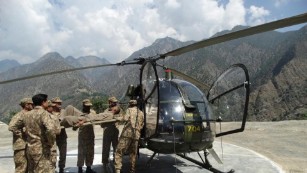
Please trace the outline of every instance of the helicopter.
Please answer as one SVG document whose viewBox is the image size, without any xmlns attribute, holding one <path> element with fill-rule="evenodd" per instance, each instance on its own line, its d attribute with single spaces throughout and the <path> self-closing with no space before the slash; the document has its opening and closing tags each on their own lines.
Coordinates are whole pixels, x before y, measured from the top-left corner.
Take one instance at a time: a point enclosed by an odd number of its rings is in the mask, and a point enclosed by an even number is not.
<svg viewBox="0 0 307 173">
<path fill-rule="evenodd" d="M 129 86 L 126 94 L 132 99 L 137 99 L 140 107 L 144 113 L 145 119 L 143 131 L 140 141 L 140 147 L 145 147 L 154 152 L 147 162 L 148 166 L 157 153 L 170 154 L 176 154 L 212 172 L 221 173 L 222 171 L 215 169 L 210 163 L 207 157 L 209 153 L 220 163 L 222 163 L 215 152 L 212 147 L 215 138 L 244 131 L 248 113 L 248 108 L 250 88 L 251 83 L 249 77 L 247 68 L 242 64 L 234 64 L 221 74 L 213 84 L 209 85 L 203 83 L 174 69 L 165 66 L 158 61 L 171 57 L 174 58 L 182 54 L 195 50 L 227 41 L 268 31 L 307 22 L 307 13 L 300 15 L 256 26 L 230 33 L 203 40 L 168 52 L 150 57 L 141 57 L 128 61 L 124 61 L 117 63 L 83 67 L 63 70 L 40 74 L 8 80 L 0 81 L 1 84 L 61 73 L 93 68 L 97 68 L 111 66 L 117 66 L 136 65 L 141 66 L 139 84 L 137 87 Z M 240 118 L 235 120 L 241 122 L 240 127 L 236 128 L 220 133 L 216 131 L 216 124 L 231 119 L 232 114 L 224 118 L 222 116 L 230 112 L 241 115 Z M 202 162 L 187 156 L 188 152 L 197 152 Z M 180 79 L 173 78 L 173 75 L 177 75 Z M 203 152 L 204 158 L 201 156 L 199 152 Z M 161 77 L 165 71 L 165 78 Z M 230 170 L 229 173 L 234 172 L 234 170 Z"/>
</svg>

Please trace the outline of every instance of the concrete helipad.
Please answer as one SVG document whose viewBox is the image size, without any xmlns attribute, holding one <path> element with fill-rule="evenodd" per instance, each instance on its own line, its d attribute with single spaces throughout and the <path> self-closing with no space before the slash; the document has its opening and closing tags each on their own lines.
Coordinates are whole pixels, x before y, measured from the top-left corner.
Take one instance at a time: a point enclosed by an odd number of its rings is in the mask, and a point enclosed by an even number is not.
<svg viewBox="0 0 307 173">
<path fill-rule="evenodd" d="M 265 157 L 251 150 L 237 146 L 225 143 L 221 144 L 218 139 L 214 144 L 214 148 L 224 164 L 220 166 L 209 154 L 209 159 L 214 167 L 222 171 L 226 172 L 232 169 L 234 169 L 236 173 L 283 173 L 283 170 L 277 164 Z M 174 154 L 169 155 L 157 154 L 152 161 L 149 167 L 145 165 L 152 153 L 153 152 L 146 149 L 140 149 L 140 157 L 137 163 L 137 172 L 152 173 L 172 172 L 177 173 L 194 173 L 201 172 L 203 173 L 210 172 L 201 167 Z M 14 172 L 13 152 L 11 144 L 12 138 L 6 134 L 1 134 L 0 147 L 0 169 L 2 173 L 9 173 Z M 77 159 L 77 133 L 67 128 L 68 136 L 68 147 L 67 160 L 65 172 L 70 173 L 76 173 L 77 169 L 76 165 Z M 102 145 L 102 128 L 95 128 L 96 139 L 95 142 L 95 156 L 93 168 L 97 173 L 103 173 L 101 161 Z M 129 167 L 129 156 L 124 156 L 123 171 L 128 173 Z M 188 156 L 201 161 L 197 153 L 189 153 Z M 112 165 L 110 165 L 110 172 L 112 169 Z"/>
</svg>

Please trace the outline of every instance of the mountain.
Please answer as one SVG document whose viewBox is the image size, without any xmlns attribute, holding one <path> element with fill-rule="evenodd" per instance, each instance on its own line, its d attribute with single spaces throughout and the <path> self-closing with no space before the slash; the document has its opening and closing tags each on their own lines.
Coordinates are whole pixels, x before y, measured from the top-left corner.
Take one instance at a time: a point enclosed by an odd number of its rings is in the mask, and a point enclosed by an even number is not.
<svg viewBox="0 0 307 173">
<path fill-rule="evenodd" d="M 249 72 L 251 83 L 251 91 L 249 109 L 249 120 L 266 121 L 292 119 L 307 119 L 307 50 L 307 25 L 299 30 L 282 33 L 275 31 L 271 31 L 234 40 L 222 43 L 186 53 L 176 57 L 168 57 L 163 60 L 159 60 L 157 63 L 180 71 L 206 84 L 211 85 L 223 71 L 233 64 L 240 63 L 245 64 Z M 140 78 L 140 65 L 127 65 L 123 66 L 116 66 L 79 71 L 17 82 L 0 86 L 0 114 L 17 108 L 17 104 L 21 97 L 30 96 L 39 92 L 47 92 L 51 97 L 59 95 L 64 99 L 64 103 L 79 103 L 81 99 L 87 97 L 93 92 L 106 93 L 107 96 L 113 95 L 120 97 L 124 94 L 129 84 L 138 85 L 140 80 L 145 80 Z M 0 75 L 0 80 L 3 80 L 45 72 L 70 68 L 109 63 L 105 60 L 90 56 L 76 58 L 72 57 L 63 58 L 57 53 L 49 53 L 34 63 L 20 66 L 9 70 Z M 192 41 L 182 42 L 172 38 L 168 37 L 157 39 L 152 45 L 143 48 L 135 52 L 124 61 L 129 61 L 141 57 L 152 57 L 196 42 Z M 244 26 L 238 26 L 229 31 L 223 31 L 214 36 L 235 31 L 246 28 Z M 163 77 L 163 71 L 158 69 L 159 77 Z"/>
<path fill-rule="evenodd" d="M 292 31 L 284 33 L 273 31 L 246 37 L 204 48 L 175 57 L 169 57 L 164 60 L 157 61 L 160 63 L 189 75 L 194 78 L 207 84 L 211 85 L 224 70 L 233 64 L 242 63 L 246 65 L 248 69 L 252 85 L 251 84 L 250 112 L 249 119 L 259 121 L 294 119 L 307 119 L 307 95 L 306 88 L 307 82 L 306 71 L 307 64 L 306 60 L 307 48 L 307 34 L 306 30 L 307 26 L 297 31 Z M 113 67 L 110 74 L 105 74 L 101 78 L 101 83 L 96 84 L 104 87 L 107 93 L 119 96 L 125 92 L 129 84 L 138 85 L 140 78 L 140 66 L 131 66 L 127 65 L 122 67 Z M 142 49 L 132 54 L 127 60 L 131 60 L 140 56 L 147 57 L 165 53 L 188 44 L 194 43 L 193 41 L 183 42 L 167 37 L 168 38 L 158 39 L 150 46 Z M 226 32 L 233 32 L 239 29 L 244 29 L 244 27 L 236 27 L 232 30 Z M 104 84 L 103 81 L 109 81 Z M 108 77 L 110 80 L 103 77 Z"/>
<path fill-rule="evenodd" d="M 0 73 L 1 73 L 8 70 L 9 69 L 20 66 L 20 62 L 19 64 L 16 60 L 10 60 L 6 59 L 1 61 L 0 62 Z"/>
<path fill-rule="evenodd" d="M 291 36 L 289 39 L 294 41 L 294 43 L 286 48 L 284 46 L 284 54 L 280 57 L 278 61 L 268 74 L 270 74 L 270 78 L 265 81 L 261 85 L 257 87 L 251 95 L 251 113 L 253 119 L 260 120 L 275 120 L 298 119 L 307 119 L 307 67 L 307 37 L 306 39 L 307 32 L 307 28 L 306 26 Z"/>
<path fill-rule="evenodd" d="M 140 79 L 140 71 L 141 65 L 128 65 L 124 66 L 119 66 L 107 68 L 109 69 L 109 73 L 102 74 L 99 78 L 94 85 L 98 88 L 96 89 L 110 95 L 114 95 L 120 98 L 124 94 L 127 89 L 128 85 L 132 84 L 136 87 L 139 83 Z M 158 54 L 165 53 L 171 50 L 176 49 L 181 47 L 193 43 L 191 42 L 186 42 L 184 43 L 169 37 L 165 37 L 167 38 L 158 39 L 150 46 L 139 50 L 135 52 L 124 61 L 132 60 L 136 58 L 143 57 L 147 57 L 154 56 Z"/>
<path fill-rule="evenodd" d="M 69 56 L 65 58 L 65 61 L 69 64 L 74 67 L 80 67 L 93 66 L 97 65 L 110 64 L 110 62 L 103 58 L 100 58 L 96 56 L 84 56 L 77 58 L 71 57 L 73 56 Z M 99 78 L 101 74 L 105 74 L 108 73 L 108 68 L 95 68 L 93 69 L 88 69 L 80 71 L 86 78 L 88 82 L 88 83 L 92 88 L 96 88 L 94 84 L 94 83 L 98 82 L 96 81 L 101 79 Z"/>
<path fill-rule="evenodd" d="M 56 96 L 60 96 L 63 100 L 65 105 L 70 104 L 81 105 L 80 100 L 93 92 L 93 90 L 89 87 L 87 79 L 83 75 L 78 72 L 71 72 L 49 76 L 42 77 L 21 81 L 16 82 L 8 84 L 4 84 L 0 86 L 0 103 L 1 105 L 0 110 L 1 114 L 6 114 L 11 111 L 15 111 L 20 110 L 18 104 L 21 98 L 26 97 L 31 97 L 36 94 L 40 93 L 44 93 L 48 94 L 50 99 L 51 98 Z M 49 72 L 57 70 L 62 70 L 66 69 L 73 68 L 73 66 L 69 65 L 61 55 L 55 52 L 53 52 L 45 55 L 37 61 L 33 63 L 20 66 L 16 68 L 10 69 L 0 75 L 0 80 L 6 80 L 20 77 Z"/>
</svg>

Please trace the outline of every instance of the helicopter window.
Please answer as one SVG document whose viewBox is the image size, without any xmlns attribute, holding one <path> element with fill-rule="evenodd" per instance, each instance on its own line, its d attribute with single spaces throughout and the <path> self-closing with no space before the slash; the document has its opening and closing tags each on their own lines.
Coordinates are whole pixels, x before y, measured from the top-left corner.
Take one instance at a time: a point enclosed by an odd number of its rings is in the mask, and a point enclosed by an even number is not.
<svg viewBox="0 0 307 173">
<path fill-rule="evenodd" d="M 208 102 L 204 94 L 196 87 L 190 83 L 183 81 L 179 81 L 179 80 L 177 81 L 180 87 L 180 91 L 182 92 L 182 95 L 184 95 L 185 103 L 188 103 L 194 106 L 195 108 L 194 113 L 200 114 L 199 115 L 203 118 L 201 119 L 205 119 L 209 120 L 212 116 L 212 112 L 209 106 L 208 107 Z"/>
<path fill-rule="evenodd" d="M 178 120 L 183 120 L 184 111 L 184 107 L 182 105 L 182 100 L 181 95 L 175 83 L 173 83 L 169 81 L 165 81 L 161 80 L 159 86 L 159 96 L 160 102 L 159 107 L 160 105 L 159 112 L 159 131 L 162 132 L 166 132 L 168 133 L 173 131 L 173 127 L 171 123 L 170 122 L 171 119 Z M 174 125 L 175 130 L 178 132 L 182 131 L 183 133 L 183 125 L 184 124 L 180 123 Z"/>
<path fill-rule="evenodd" d="M 169 81 L 160 81 L 161 84 L 159 86 L 160 98 L 160 102 L 164 103 L 169 102 L 181 102 L 181 96 L 179 91 L 175 84 Z"/>
<path fill-rule="evenodd" d="M 204 102 L 203 98 L 203 94 L 194 86 L 189 83 L 182 82 L 180 83 L 179 84 L 183 91 L 186 96 L 187 94 L 187 96 L 190 101 L 203 102 Z"/>
</svg>

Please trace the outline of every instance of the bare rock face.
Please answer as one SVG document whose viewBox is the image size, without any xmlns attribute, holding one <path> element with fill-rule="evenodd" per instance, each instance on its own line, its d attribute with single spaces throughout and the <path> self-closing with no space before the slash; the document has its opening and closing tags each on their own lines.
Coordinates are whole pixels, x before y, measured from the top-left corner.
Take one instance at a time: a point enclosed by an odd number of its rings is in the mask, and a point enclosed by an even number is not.
<svg viewBox="0 0 307 173">
<path fill-rule="evenodd" d="M 307 40 L 296 45 L 292 53 L 292 57 L 287 56 L 288 60 L 287 63 L 285 59 L 281 59 L 282 63 L 278 63 L 273 72 L 274 76 L 265 84 L 260 86 L 257 90 L 252 93 L 251 100 L 252 107 L 251 109 L 252 115 L 251 119 L 260 120 L 274 120 L 297 119 L 306 119 L 307 117 L 307 73 Z"/>
</svg>

